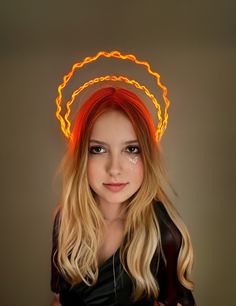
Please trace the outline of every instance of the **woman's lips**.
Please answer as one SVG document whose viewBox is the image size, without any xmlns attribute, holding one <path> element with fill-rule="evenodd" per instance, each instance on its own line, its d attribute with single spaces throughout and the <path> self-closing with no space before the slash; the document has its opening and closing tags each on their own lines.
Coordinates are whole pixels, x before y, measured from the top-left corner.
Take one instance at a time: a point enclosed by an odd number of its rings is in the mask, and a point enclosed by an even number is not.
<svg viewBox="0 0 236 306">
<path fill-rule="evenodd" d="M 122 190 L 127 184 L 104 184 L 105 187 L 110 190 L 115 192 L 118 191 Z"/>
</svg>

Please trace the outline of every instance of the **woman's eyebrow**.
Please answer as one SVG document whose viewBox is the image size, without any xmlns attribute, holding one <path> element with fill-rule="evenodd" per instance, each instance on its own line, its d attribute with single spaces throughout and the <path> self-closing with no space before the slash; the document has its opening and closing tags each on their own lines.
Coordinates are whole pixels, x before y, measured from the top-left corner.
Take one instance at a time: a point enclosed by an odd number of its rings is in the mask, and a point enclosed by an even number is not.
<svg viewBox="0 0 236 306">
<path fill-rule="evenodd" d="M 91 142 L 105 145 L 109 145 L 107 143 L 99 140 L 92 139 L 88 142 L 92 143 Z M 125 144 L 138 143 L 138 140 L 130 140 L 123 142 L 123 144 Z"/>
</svg>

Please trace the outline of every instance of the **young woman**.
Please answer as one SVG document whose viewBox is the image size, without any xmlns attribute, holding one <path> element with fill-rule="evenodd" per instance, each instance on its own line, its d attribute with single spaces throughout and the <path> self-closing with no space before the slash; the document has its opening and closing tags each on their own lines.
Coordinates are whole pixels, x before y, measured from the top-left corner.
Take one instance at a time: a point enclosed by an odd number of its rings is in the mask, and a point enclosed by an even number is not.
<svg viewBox="0 0 236 306">
<path fill-rule="evenodd" d="M 52 305 L 72 306 L 89 305 L 120 306 L 137 305 L 194 306 L 195 302 L 192 294 L 193 284 L 190 278 L 193 260 L 193 253 L 189 234 L 181 218 L 163 190 L 161 182 L 165 177 L 160 158 L 160 148 L 155 136 L 155 127 L 148 110 L 142 101 L 133 93 L 125 89 L 109 87 L 98 90 L 84 103 L 78 112 L 69 146 L 60 166 L 62 177 L 62 187 L 61 204 L 55 215 L 53 233 L 51 290 L 55 293 Z"/>
</svg>

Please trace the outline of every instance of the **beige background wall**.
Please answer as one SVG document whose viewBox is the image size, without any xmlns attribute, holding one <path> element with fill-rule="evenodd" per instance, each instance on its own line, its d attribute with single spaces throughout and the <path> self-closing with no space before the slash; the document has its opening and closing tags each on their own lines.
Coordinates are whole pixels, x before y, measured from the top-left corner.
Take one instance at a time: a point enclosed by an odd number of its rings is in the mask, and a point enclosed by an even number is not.
<svg viewBox="0 0 236 306">
<path fill-rule="evenodd" d="M 174 201 L 189 228 L 195 251 L 194 280 L 196 284 L 195 295 L 198 305 L 208 306 L 225 305 L 236 305 L 235 290 L 235 250 L 235 181 L 236 177 L 235 156 L 236 151 L 235 136 L 236 125 L 235 120 L 235 1 L 185 0 L 160 1 L 156 0 L 96 1 L 49 1 L 11 0 L 1 4 L 0 30 L 1 34 L 1 74 L 1 109 L 0 113 L 1 137 L 1 223 L 1 269 L 0 304 L 4 306 L 48 306 L 51 298 L 49 286 L 49 263 L 51 232 L 51 213 L 58 200 L 57 184 L 52 183 L 56 168 L 65 148 L 65 142 L 54 115 L 56 91 L 57 86 L 72 64 L 88 55 L 94 55 L 100 50 L 120 50 L 125 53 L 133 53 L 139 58 L 149 60 L 153 68 L 160 73 L 163 83 L 167 85 L 171 104 L 169 125 L 162 143 L 169 176 L 179 195 Z M 87 81 L 91 71 L 97 76 L 103 66 L 114 67 L 105 60 L 87 71 L 83 77 Z M 129 66 L 128 70 L 134 79 L 140 72 Z M 148 87 L 150 78 L 139 75 Z M 116 69 L 122 69 L 122 64 L 115 65 Z M 156 90 L 154 85 L 150 83 L 150 89 Z"/>
</svg>

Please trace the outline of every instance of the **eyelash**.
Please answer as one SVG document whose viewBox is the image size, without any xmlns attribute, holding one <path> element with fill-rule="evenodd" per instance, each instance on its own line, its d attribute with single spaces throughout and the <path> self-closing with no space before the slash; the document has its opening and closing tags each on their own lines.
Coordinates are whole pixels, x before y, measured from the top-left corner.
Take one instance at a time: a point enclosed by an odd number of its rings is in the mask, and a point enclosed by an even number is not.
<svg viewBox="0 0 236 306">
<path fill-rule="evenodd" d="M 95 153 L 91 151 L 98 148 L 102 148 L 105 149 L 101 146 L 92 146 L 91 148 L 90 146 L 89 153 L 96 155 L 95 154 L 97 155 L 101 153 L 100 152 L 96 153 Z M 129 146 L 126 148 L 133 148 L 138 149 L 138 152 L 128 152 L 131 154 L 139 154 L 140 152 L 140 150 L 138 146 Z"/>
</svg>

